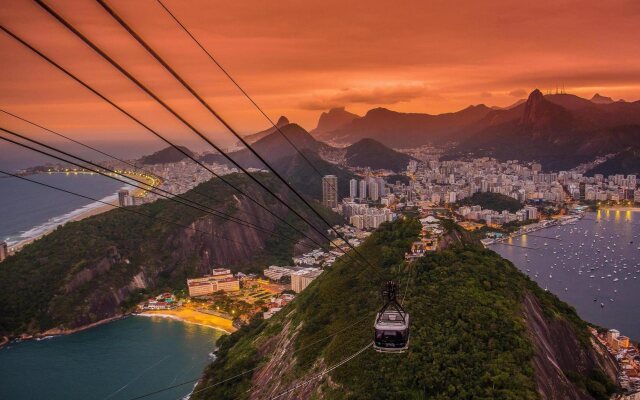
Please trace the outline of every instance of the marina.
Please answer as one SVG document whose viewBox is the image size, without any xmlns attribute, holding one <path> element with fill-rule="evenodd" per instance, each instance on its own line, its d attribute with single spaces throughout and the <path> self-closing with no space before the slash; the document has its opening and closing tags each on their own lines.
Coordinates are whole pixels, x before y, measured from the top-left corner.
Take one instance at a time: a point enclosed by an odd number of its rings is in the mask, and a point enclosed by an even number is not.
<svg viewBox="0 0 640 400">
<path fill-rule="evenodd" d="M 585 218 L 572 220 L 566 223 L 557 223 L 547 227 L 541 234 L 534 235 L 525 233 L 505 239 L 503 243 L 492 244 L 490 248 L 508 259 L 545 289 L 549 290 L 574 307 L 582 318 L 592 323 L 609 328 L 614 328 L 626 333 L 634 340 L 640 339 L 640 309 L 638 305 L 640 298 L 640 211 L 617 209 L 585 214 Z"/>
</svg>

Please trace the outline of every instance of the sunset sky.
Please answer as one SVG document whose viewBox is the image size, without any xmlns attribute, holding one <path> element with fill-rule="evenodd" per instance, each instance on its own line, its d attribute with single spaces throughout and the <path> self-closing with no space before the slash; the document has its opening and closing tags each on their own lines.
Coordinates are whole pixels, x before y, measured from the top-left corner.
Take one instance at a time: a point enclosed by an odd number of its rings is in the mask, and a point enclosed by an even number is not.
<svg viewBox="0 0 640 400">
<path fill-rule="evenodd" d="M 466 1 L 203 1 L 168 0 L 164 2 L 274 119 L 283 114 L 309 130 L 315 127 L 320 112 L 339 105 L 359 114 L 378 106 L 406 112 L 440 113 L 459 110 L 471 104 L 506 106 L 526 96 L 534 87 L 546 91 L 564 85 L 567 91 L 588 98 L 597 92 L 617 99 L 636 100 L 640 99 L 640 1 Z M 125 141 L 138 144 L 152 139 L 150 135 L 5 34 L 0 32 L 0 107 L 79 139 L 110 146 Z M 29 0 L 0 0 L 0 23 L 20 36 L 162 132 L 192 144 L 188 131 L 39 7 Z M 109 4 L 164 57 L 240 131 L 247 133 L 266 128 L 266 122 L 168 16 L 155 0 L 109 0 Z M 49 4 L 220 144 L 230 144 L 229 135 L 95 2 L 90 0 L 48 0 Z M 1 125 L 34 134 L 34 129 L 0 114 Z"/>
</svg>

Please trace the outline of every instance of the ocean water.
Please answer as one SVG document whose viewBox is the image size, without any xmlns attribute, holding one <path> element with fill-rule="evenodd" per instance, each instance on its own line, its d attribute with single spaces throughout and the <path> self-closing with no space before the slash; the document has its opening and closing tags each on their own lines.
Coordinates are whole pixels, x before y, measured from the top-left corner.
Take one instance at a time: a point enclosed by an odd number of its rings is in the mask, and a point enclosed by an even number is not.
<svg viewBox="0 0 640 400">
<path fill-rule="evenodd" d="M 102 325 L 70 335 L 54 337 L 49 339 L 12 344 L 0 350 L 0 399 L 14 400 L 29 399 L 68 400 L 82 399 L 125 400 L 173 385 L 198 378 L 207 364 L 212 360 L 210 355 L 221 332 L 210 328 L 157 317 L 132 317 Z M 183 398 L 192 391 L 195 383 L 190 383 L 149 397 L 155 400 L 174 400 Z"/>
<path fill-rule="evenodd" d="M 640 341 L 640 211 L 623 210 L 588 213 L 582 220 L 574 224 L 554 227 L 513 239 L 508 243 L 529 248 L 516 247 L 505 244 L 493 245 L 492 249 L 511 261 L 540 285 L 550 291 L 575 308 L 580 316 L 585 320 L 604 327 L 617 329 L 623 334 Z"/>
<path fill-rule="evenodd" d="M 0 174 L 0 241 L 6 241 L 10 246 L 24 240 L 30 239 L 51 228 L 69 221 L 79 214 L 89 209 L 103 206 L 103 204 L 45 187 L 16 178 Z M 109 202 L 115 200 L 119 189 L 126 187 L 123 183 L 99 175 L 77 174 L 39 174 L 27 176 L 27 178 L 61 188 L 99 200 Z"/>
</svg>

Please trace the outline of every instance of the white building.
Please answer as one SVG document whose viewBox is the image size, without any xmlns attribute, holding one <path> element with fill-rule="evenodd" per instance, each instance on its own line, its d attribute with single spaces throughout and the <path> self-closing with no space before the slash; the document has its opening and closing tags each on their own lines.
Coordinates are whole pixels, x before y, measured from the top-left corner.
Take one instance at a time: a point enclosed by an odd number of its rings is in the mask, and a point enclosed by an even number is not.
<svg viewBox="0 0 640 400">
<path fill-rule="evenodd" d="M 351 179 L 349 183 L 350 191 L 350 195 L 351 199 L 354 199 L 358 197 L 358 181 L 355 179 Z"/>
<path fill-rule="evenodd" d="M 263 273 L 267 278 L 277 281 L 281 279 L 282 277 L 286 276 L 290 276 L 295 270 L 289 267 L 274 266 L 270 266 L 270 267 L 264 270 Z"/>
<path fill-rule="evenodd" d="M 372 201 L 377 201 L 379 198 L 379 188 L 378 183 L 374 181 L 370 181 L 368 185 L 369 197 Z"/>
<path fill-rule="evenodd" d="M 361 180 L 359 183 L 359 198 L 364 200 L 365 199 L 367 198 L 367 181 L 365 180 Z"/>
<path fill-rule="evenodd" d="M 291 284 L 292 290 L 298 293 L 302 292 L 309 284 L 323 272 L 320 268 L 306 268 L 297 272 L 296 272 L 291 275 Z"/>
</svg>

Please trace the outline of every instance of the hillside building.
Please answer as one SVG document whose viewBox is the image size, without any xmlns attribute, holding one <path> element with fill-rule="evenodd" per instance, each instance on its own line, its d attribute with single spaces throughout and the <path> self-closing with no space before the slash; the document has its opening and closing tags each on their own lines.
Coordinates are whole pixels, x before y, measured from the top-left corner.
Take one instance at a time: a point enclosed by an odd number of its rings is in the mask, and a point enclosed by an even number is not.
<svg viewBox="0 0 640 400">
<path fill-rule="evenodd" d="M 338 181 L 336 175 L 325 175 L 322 180 L 323 204 L 328 207 L 332 209 L 338 207 Z"/>
<path fill-rule="evenodd" d="M 297 272 L 296 272 L 291 275 L 291 286 L 292 290 L 298 293 L 302 292 L 308 285 L 322 273 L 322 270 L 317 268 L 306 268 Z"/>
</svg>

